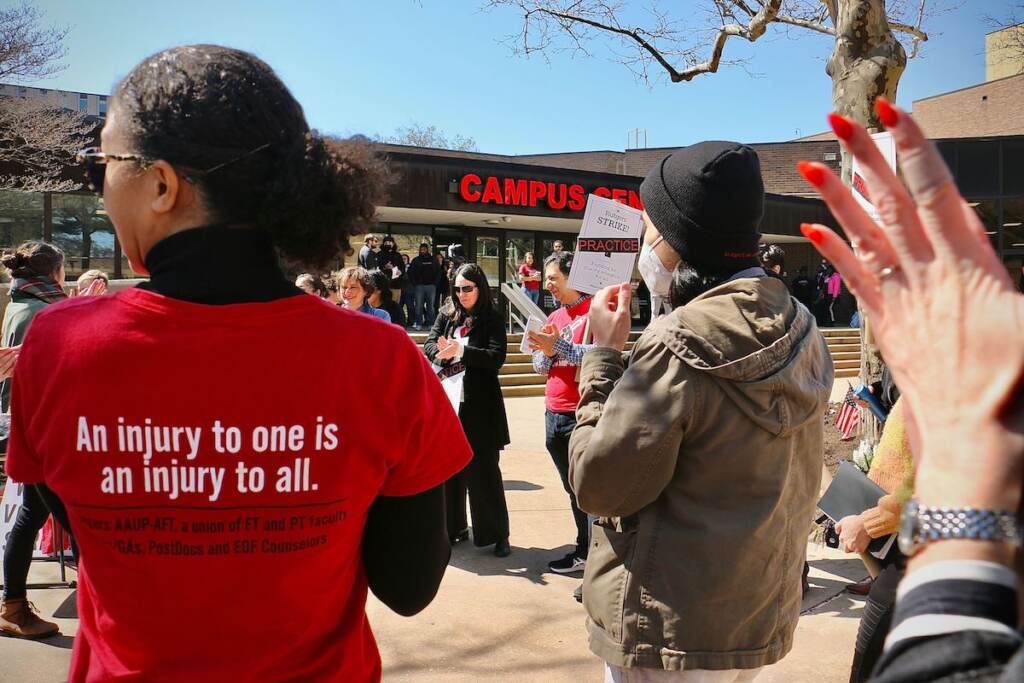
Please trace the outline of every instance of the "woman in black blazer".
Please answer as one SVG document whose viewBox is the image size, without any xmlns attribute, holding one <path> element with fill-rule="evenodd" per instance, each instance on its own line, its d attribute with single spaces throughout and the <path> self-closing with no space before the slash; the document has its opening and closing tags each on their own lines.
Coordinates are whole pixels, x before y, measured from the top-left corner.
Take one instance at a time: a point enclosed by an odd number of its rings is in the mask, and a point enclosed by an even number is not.
<svg viewBox="0 0 1024 683">
<path fill-rule="evenodd" d="M 497 374 L 505 361 L 507 344 L 505 329 L 500 313 L 493 305 L 486 275 L 478 264 L 462 265 L 456 272 L 451 303 L 438 315 L 425 345 L 426 355 L 432 363 L 456 370 L 465 367 L 463 394 L 458 413 L 462 426 L 473 451 L 473 460 L 445 484 L 448 533 L 453 544 L 469 538 L 466 514 L 467 489 L 473 522 L 473 543 L 479 547 L 494 544 L 494 554 L 501 558 L 510 555 L 508 515 L 499 463 L 499 451 L 510 442 L 506 414 Z"/>
</svg>

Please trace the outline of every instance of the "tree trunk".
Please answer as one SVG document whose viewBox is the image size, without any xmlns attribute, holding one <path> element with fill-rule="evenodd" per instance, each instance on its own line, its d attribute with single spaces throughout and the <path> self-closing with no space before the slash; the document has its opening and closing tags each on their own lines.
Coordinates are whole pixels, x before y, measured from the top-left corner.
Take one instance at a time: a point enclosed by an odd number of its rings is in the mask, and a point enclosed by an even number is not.
<svg viewBox="0 0 1024 683">
<path fill-rule="evenodd" d="M 899 80 L 906 66 L 907 58 L 904 48 L 895 37 L 887 22 L 885 0 L 839 0 L 835 3 L 833 16 L 836 29 L 835 48 L 827 64 L 826 71 L 833 81 L 833 105 L 836 112 L 852 119 L 869 129 L 880 130 L 881 126 L 874 109 L 874 101 L 880 95 L 895 103 Z M 870 333 L 870 322 L 862 314 L 860 331 L 861 343 L 861 379 L 866 385 L 876 381 L 881 377 L 881 357 Z M 868 425 L 867 435 L 874 444 L 878 442 L 879 435 L 876 422 L 868 411 L 861 409 L 862 425 Z M 845 184 L 851 185 L 852 161 L 843 149 L 842 154 L 842 178 Z"/>
<path fill-rule="evenodd" d="M 92 236 L 92 232 L 90 228 L 83 224 L 82 231 L 82 256 L 81 269 L 83 272 L 90 269 L 90 264 Z"/>
<path fill-rule="evenodd" d="M 884 0 L 839 0 L 835 17 L 836 35 L 835 48 L 827 64 L 826 71 L 833 81 L 833 107 L 837 113 L 849 117 L 868 128 L 881 129 L 874 109 L 873 102 L 880 94 L 895 102 L 899 80 L 906 66 L 907 59 L 906 52 L 889 27 Z M 842 169 L 844 183 L 850 184 L 850 163 L 844 153 Z"/>
</svg>

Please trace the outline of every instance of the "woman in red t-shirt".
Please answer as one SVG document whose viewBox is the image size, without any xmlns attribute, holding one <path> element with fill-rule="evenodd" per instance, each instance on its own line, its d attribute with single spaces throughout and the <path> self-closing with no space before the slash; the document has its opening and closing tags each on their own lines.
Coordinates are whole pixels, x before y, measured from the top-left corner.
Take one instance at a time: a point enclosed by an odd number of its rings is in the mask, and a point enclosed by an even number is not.
<svg viewBox="0 0 1024 683">
<path fill-rule="evenodd" d="M 542 278 L 540 271 L 535 268 L 535 258 L 533 252 L 527 252 L 524 257 L 524 261 L 519 268 L 518 272 L 524 293 L 536 304 L 540 305 L 540 282 Z"/>
<path fill-rule="evenodd" d="M 144 60 L 116 87 L 101 136 L 102 147 L 80 153 L 133 270 L 151 276 L 145 284 L 116 294 L 55 303 L 37 315 L 21 349 L 11 401 L 16 406 L 46 406 L 46 411 L 14 411 L 6 469 L 12 479 L 36 486 L 77 538 L 81 552 L 78 598 L 79 625 L 69 675 L 70 681 L 140 680 L 379 681 L 381 661 L 365 613 L 367 589 L 400 614 L 415 614 L 433 599 L 451 552 L 444 524 L 443 483 L 466 465 L 472 453 L 443 389 L 414 342 L 398 327 L 303 294 L 278 267 L 281 261 L 308 264 L 315 273 L 349 250 L 349 236 L 367 231 L 382 184 L 376 159 L 368 149 L 329 142 L 309 129 L 299 104 L 266 63 L 248 53 L 209 44 L 169 49 Z M 388 364 L 365 363 L 367 349 L 388 353 Z"/>
</svg>

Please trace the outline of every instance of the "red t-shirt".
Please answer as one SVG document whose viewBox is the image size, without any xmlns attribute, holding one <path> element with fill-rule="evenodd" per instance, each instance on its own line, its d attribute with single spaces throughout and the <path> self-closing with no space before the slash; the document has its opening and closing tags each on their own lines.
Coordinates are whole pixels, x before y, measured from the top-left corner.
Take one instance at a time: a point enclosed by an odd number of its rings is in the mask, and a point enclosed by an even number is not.
<svg viewBox="0 0 1024 683">
<path fill-rule="evenodd" d="M 367 581 L 359 550 L 368 508 L 377 496 L 409 496 L 439 485 L 467 463 L 472 454 L 451 405 L 425 358 L 403 330 L 372 317 L 344 310 L 315 297 L 297 296 L 269 303 L 210 306 L 183 302 L 134 288 L 105 298 L 81 298 L 47 308 L 34 319 L 17 365 L 7 472 L 14 481 L 47 484 L 65 504 L 81 551 L 78 598 L 79 623 L 69 680 L 222 681 L 372 681 L 381 678 L 380 658 L 365 612 Z"/>
<path fill-rule="evenodd" d="M 545 388 L 546 407 L 555 412 L 575 412 L 580 399 L 579 386 L 576 377 L 578 366 L 559 360 L 550 368 Z M 583 343 L 587 317 L 592 299 L 589 297 L 572 307 L 559 307 L 548 316 L 547 321 L 558 329 L 561 337 L 575 344 Z"/>
<path fill-rule="evenodd" d="M 520 265 L 519 272 L 520 276 L 531 276 L 539 274 L 539 271 L 532 268 L 525 263 Z M 540 282 L 536 280 L 532 281 L 522 281 L 522 285 L 529 290 L 539 290 L 540 286 Z"/>
</svg>

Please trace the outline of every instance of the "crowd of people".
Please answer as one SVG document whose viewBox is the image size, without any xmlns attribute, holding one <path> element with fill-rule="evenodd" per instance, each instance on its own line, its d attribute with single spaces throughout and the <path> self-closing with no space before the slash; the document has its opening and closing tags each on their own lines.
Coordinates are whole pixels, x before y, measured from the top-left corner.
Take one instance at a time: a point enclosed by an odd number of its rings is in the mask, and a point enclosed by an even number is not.
<svg viewBox="0 0 1024 683">
<path fill-rule="evenodd" d="M 390 238 L 367 237 L 354 265 L 326 278 L 284 276 L 282 258 L 319 272 L 371 224 L 385 176 L 366 149 L 333 147 L 309 128 L 299 104 L 269 66 L 242 50 L 200 44 L 167 50 L 142 61 L 116 86 L 98 149 L 81 154 L 132 267 L 150 279 L 113 295 L 65 297 L 63 254 L 50 244 L 27 243 L 2 259 L 15 280 L 3 325 L 4 406 L 12 413 L 6 472 L 27 491 L 4 559 L 5 589 L 0 628 L 11 635 L 42 637 L 56 630 L 26 602 L 27 543 L 49 511 L 77 540 L 79 619 L 69 680 L 380 680 L 382 664 L 364 611 L 368 589 L 398 614 L 415 615 L 434 599 L 454 544 L 469 540 L 503 558 L 512 551 L 499 457 L 511 439 L 497 375 L 507 356 L 505 330 L 483 271 L 477 264 L 444 264 L 425 243 L 408 263 Z M 757 152 L 738 142 L 702 142 L 668 154 L 641 183 L 644 227 L 639 270 L 660 311 L 627 355 L 634 289 L 628 282 L 589 295 L 567 287 L 574 255 L 559 244 L 537 269 L 531 254 L 520 271 L 527 293 L 544 287 L 560 304 L 527 339 L 535 370 L 545 376 L 545 442 L 567 495 L 577 533 L 571 553 L 548 563 L 554 573 L 584 573 L 580 588 L 591 650 L 604 664 L 605 681 L 749 682 L 792 650 L 799 616 L 807 534 L 820 486 L 824 421 L 834 371 L 815 308 L 823 291 L 832 325 L 844 282 L 868 317 L 900 395 L 880 387 L 894 404 L 871 476 L 888 494 L 877 506 L 839 521 L 841 541 L 851 553 L 899 524 L 899 553 L 882 561 L 852 658 L 851 681 L 1024 680 L 1017 602 L 1021 491 L 1024 480 L 1024 302 L 935 150 L 908 115 L 879 99 L 878 114 L 897 142 L 906 187 L 890 169 L 864 129 L 834 114 L 831 128 L 860 164 L 869 193 L 885 211 L 879 227 L 824 164 L 799 165 L 858 249 L 821 224 L 800 227 L 829 264 L 813 284 L 804 272 L 788 288 L 781 251 L 759 246 L 764 193 Z M 86 272 L 76 288 L 83 296 L 104 293 L 106 276 Z M 400 326 L 402 317 L 430 331 L 423 353 Z M 388 363 L 366 363 L 367 352 L 388 354 Z M 131 434 L 156 434 L 148 451 Z M 442 276 L 452 296 L 436 301 Z M 454 396 L 438 380 L 459 378 Z M 332 353 L 293 353 L 328 344 Z"/>
<path fill-rule="evenodd" d="M 419 254 L 413 259 L 398 250 L 393 236 L 387 235 L 382 239 L 373 233 L 366 237 L 357 255 L 358 272 L 350 268 L 324 275 L 301 273 L 294 283 L 304 291 L 343 306 L 381 317 L 376 311 L 385 311 L 390 322 L 404 328 L 418 330 L 431 330 L 444 301 L 449 298 L 456 269 L 465 263 L 463 259 L 446 257 L 442 252 L 431 255 L 430 243 L 419 244 Z M 342 279 L 352 279 L 354 272 L 361 284 L 362 295 L 355 295 L 359 305 L 354 307 L 348 303 L 354 297 L 345 297 Z"/>
</svg>

